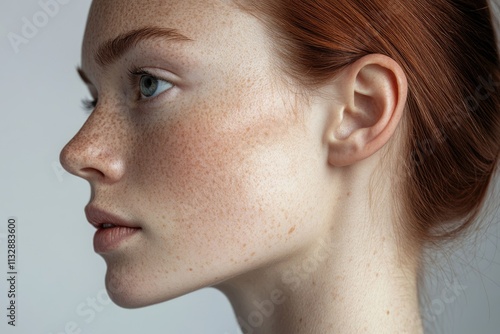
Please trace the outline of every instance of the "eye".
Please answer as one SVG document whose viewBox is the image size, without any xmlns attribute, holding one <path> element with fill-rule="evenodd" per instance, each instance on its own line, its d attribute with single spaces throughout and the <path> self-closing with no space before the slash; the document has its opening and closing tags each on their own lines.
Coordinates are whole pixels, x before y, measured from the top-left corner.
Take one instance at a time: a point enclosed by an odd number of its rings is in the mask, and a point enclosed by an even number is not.
<svg viewBox="0 0 500 334">
<path fill-rule="evenodd" d="M 134 89 L 138 89 L 138 100 L 153 98 L 170 89 L 174 87 L 174 84 L 166 80 L 161 79 L 145 70 L 141 69 L 137 69 L 129 72 L 130 83 Z"/>
<path fill-rule="evenodd" d="M 147 98 L 154 97 L 173 87 L 173 84 L 167 81 L 155 78 L 154 76 L 148 75 L 143 75 L 140 79 L 139 85 L 142 98 Z"/>
<path fill-rule="evenodd" d="M 85 99 L 82 99 L 82 108 L 88 113 L 92 112 L 95 108 L 97 104 L 97 99 L 93 99 L 93 100 L 87 98 L 83 98 Z"/>
<path fill-rule="evenodd" d="M 137 85 L 139 86 L 139 93 L 138 100 L 145 99 L 153 98 L 170 89 L 174 87 L 174 84 L 166 80 L 161 79 L 153 75 L 146 71 L 141 69 L 136 69 L 138 70 L 129 71 L 129 77 L 131 85 L 136 89 Z M 82 107 L 86 112 L 90 114 L 96 107 L 98 100 L 96 99 L 82 99 Z"/>
</svg>

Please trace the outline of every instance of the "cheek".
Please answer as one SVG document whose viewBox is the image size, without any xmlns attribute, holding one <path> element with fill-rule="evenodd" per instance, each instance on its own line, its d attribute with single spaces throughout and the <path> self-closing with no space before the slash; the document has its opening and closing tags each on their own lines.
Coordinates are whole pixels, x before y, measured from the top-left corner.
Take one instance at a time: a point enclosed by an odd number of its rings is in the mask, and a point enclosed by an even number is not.
<svg viewBox="0 0 500 334">
<path fill-rule="evenodd" d="M 144 134 L 141 147 L 135 155 L 133 178 L 134 187 L 139 191 L 143 210 L 141 214 L 147 211 L 147 223 L 157 229 L 155 235 L 168 235 L 169 246 L 187 252 L 198 247 L 205 249 L 204 253 L 221 248 L 247 248 L 249 255 L 256 249 L 266 249 L 273 244 L 281 243 L 290 237 L 290 230 L 299 231 L 295 223 L 303 219 L 308 203 L 300 196 L 305 193 L 306 183 L 305 172 L 308 168 L 305 156 L 312 151 L 306 146 L 311 140 L 285 107 L 271 105 L 266 107 L 242 109 L 237 106 L 227 106 L 216 113 L 202 107 L 189 113 L 184 119 L 152 128 Z"/>
</svg>

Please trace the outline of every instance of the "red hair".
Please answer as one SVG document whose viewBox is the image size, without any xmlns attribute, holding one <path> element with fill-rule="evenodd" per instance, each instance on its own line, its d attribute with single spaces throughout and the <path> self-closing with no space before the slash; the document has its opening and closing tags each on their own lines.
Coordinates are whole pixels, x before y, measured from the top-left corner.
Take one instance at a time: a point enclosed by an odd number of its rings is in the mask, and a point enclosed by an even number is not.
<svg viewBox="0 0 500 334">
<path fill-rule="evenodd" d="M 274 0 L 258 1 L 247 0 L 241 7 L 263 20 L 275 42 L 278 65 L 297 87 L 314 88 L 326 83 L 347 66 L 366 55 L 375 53 L 389 56 L 400 64 L 408 79 L 409 91 L 405 113 L 402 123 L 402 140 L 397 169 L 400 230 L 418 245 L 454 238 L 474 221 L 479 213 L 499 158 L 500 148 L 500 87 L 499 58 L 490 9 L 487 0 L 369 0 Z"/>
</svg>

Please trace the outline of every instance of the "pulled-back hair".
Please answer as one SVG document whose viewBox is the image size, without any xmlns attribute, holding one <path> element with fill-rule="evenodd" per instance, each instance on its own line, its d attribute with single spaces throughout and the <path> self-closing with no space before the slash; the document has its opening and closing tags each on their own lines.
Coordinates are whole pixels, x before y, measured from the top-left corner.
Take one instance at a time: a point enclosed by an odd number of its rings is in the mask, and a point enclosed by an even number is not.
<svg viewBox="0 0 500 334">
<path fill-rule="evenodd" d="M 394 189 L 398 203 L 397 213 L 401 231 L 419 246 L 453 238 L 466 229 L 478 216 L 499 158 L 500 146 L 500 86 L 499 59 L 490 6 L 486 0 L 244 0 L 237 4 L 264 21 L 274 41 L 279 67 L 297 87 L 314 88 L 326 83 L 347 66 L 366 55 L 375 53 L 387 55 L 400 64 L 407 77 L 409 88 L 407 103 L 401 126 L 402 135 L 397 165 Z"/>
</svg>

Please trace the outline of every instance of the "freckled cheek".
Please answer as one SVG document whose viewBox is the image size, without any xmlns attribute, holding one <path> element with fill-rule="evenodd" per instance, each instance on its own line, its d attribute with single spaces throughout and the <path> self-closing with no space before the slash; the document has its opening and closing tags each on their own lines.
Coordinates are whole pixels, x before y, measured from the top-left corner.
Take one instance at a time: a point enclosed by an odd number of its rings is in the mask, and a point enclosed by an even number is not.
<svg viewBox="0 0 500 334">
<path fill-rule="evenodd" d="M 224 133 L 217 132 L 216 126 L 206 118 L 196 122 L 188 121 L 151 132 L 145 140 L 135 156 L 136 166 L 132 179 L 134 189 L 139 189 L 141 200 L 140 214 L 150 229 L 151 247 L 161 244 L 168 254 L 178 254 L 184 261 L 188 258 L 204 262 L 197 265 L 207 265 L 229 249 L 239 249 L 244 244 L 255 238 L 255 231 L 272 230 L 269 225 L 273 225 L 262 216 L 269 210 L 253 200 L 262 195 L 254 195 L 264 188 L 256 177 L 262 167 L 253 163 L 251 157 L 254 149 L 244 142 L 241 135 L 232 132 Z M 254 244 L 268 239 L 259 237 Z M 253 250 L 249 247 L 245 250 L 250 254 Z"/>
<path fill-rule="evenodd" d="M 226 237 L 230 226 L 232 236 L 241 236 L 242 243 L 248 237 L 248 233 L 263 232 L 274 232 L 286 207 L 287 199 L 299 190 L 295 183 L 294 170 L 297 166 L 284 145 L 293 145 L 284 125 L 269 125 L 271 119 L 249 120 L 240 120 L 238 125 L 227 131 L 220 131 L 220 121 L 212 121 L 208 116 L 184 121 L 161 127 L 146 133 L 134 155 L 135 162 L 131 164 L 135 169 L 132 174 L 133 186 L 142 192 L 141 196 L 149 219 L 154 220 L 156 226 L 161 221 L 171 230 L 165 233 L 179 233 L 179 238 L 185 238 L 180 235 L 191 228 L 190 237 L 202 240 Z"/>
<path fill-rule="evenodd" d="M 238 154 L 237 143 L 222 137 L 215 137 L 210 133 L 210 129 L 202 129 L 191 126 L 180 126 L 165 134 L 156 143 L 155 154 L 151 159 L 155 161 L 156 168 L 154 172 L 157 180 L 166 182 L 172 187 L 171 191 L 177 191 L 176 195 L 181 196 L 184 192 L 186 196 L 191 197 L 206 188 L 213 188 L 221 186 L 219 179 L 225 174 L 233 172 L 237 157 L 233 154 Z"/>
<path fill-rule="evenodd" d="M 133 155 L 129 184 L 140 192 L 143 203 L 151 213 L 156 213 L 155 219 L 161 219 L 164 215 L 169 222 L 192 223 L 199 221 L 208 221 L 225 216 L 226 220 L 234 220 L 238 218 L 229 214 L 228 209 L 236 213 L 245 207 L 245 176 L 240 172 L 245 158 L 244 145 L 237 136 L 218 132 L 215 125 L 206 117 L 197 121 L 189 120 L 169 123 L 145 133 Z"/>
</svg>

